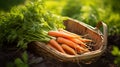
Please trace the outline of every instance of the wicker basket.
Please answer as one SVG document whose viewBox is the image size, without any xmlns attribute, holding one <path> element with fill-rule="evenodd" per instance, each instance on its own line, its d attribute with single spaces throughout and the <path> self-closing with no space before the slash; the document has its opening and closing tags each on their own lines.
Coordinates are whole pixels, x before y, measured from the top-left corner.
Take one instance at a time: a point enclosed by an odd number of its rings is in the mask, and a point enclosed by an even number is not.
<svg viewBox="0 0 120 67">
<path fill-rule="evenodd" d="M 32 51 L 33 51 L 39 55 L 41 56 L 42 55 L 44 57 L 48 57 L 46 58 L 53 59 L 58 61 L 67 62 L 86 62 L 93 61 L 100 57 L 102 55 L 106 48 L 107 42 L 107 27 L 105 23 L 101 22 L 98 23 L 95 28 L 90 26 L 91 25 L 88 25 L 86 24 L 73 19 L 69 19 L 64 21 L 64 25 L 66 26 L 66 30 L 73 32 L 77 34 L 84 35 L 84 34 L 88 34 L 87 38 L 88 37 L 90 38 L 94 41 L 94 45 L 93 49 L 95 50 L 88 52 L 84 53 L 80 55 L 67 55 L 62 53 L 50 48 L 50 47 L 44 45 L 46 44 L 39 42 L 32 42 L 30 46 Z M 103 34 L 101 33 L 99 29 L 102 24 L 103 28 Z"/>
</svg>

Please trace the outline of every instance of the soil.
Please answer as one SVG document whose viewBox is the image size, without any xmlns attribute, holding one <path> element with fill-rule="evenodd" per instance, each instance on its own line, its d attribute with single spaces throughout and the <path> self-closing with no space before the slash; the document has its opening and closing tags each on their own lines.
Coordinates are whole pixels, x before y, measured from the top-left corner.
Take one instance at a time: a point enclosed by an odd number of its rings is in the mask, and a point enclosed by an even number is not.
<svg viewBox="0 0 120 67">
<path fill-rule="evenodd" d="M 30 67 L 118 67 L 118 65 L 113 63 L 115 62 L 114 61 L 116 57 L 111 54 L 112 49 L 114 45 L 119 47 L 120 49 L 120 44 L 119 46 L 120 42 L 120 35 L 112 35 L 114 36 L 109 36 L 108 39 L 108 43 L 106 51 L 98 60 L 90 64 L 85 64 L 79 63 L 81 64 L 77 63 L 69 63 L 71 62 L 65 63 L 59 62 L 47 60 L 46 58 L 46 60 L 41 57 L 39 57 L 29 52 L 28 51 L 29 59 L 30 59 L 29 62 Z M 5 67 L 7 62 L 10 61 L 12 61 L 14 58 L 19 56 L 21 54 L 19 53 L 13 53 L 7 52 L 7 53 L 0 50 L 0 67 Z"/>
</svg>

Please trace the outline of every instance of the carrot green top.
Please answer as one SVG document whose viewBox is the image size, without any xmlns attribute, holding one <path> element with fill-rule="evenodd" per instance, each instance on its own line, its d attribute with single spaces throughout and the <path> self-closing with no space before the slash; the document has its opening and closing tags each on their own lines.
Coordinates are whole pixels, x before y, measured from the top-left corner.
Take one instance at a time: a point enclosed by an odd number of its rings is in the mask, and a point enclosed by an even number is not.
<svg viewBox="0 0 120 67">
<path fill-rule="evenodd" d="M 53 14 L 45 8 L 44 3 L 42 0 L 29 0 L 23 5 L 21 5 L 13 7 L 9 12 L 2 12 L 1 10 L 0 15 L 0 20 L 1 18 L 0 23 L 0 47 L 7 45 L 16 44 L 17 47 L 26 48 L 28 43 L 33 41 L 37 41 L 48 42 L 50 40 L 50 36 L 48 35 L 47 34 L 49 30 L 56 30 L 58 28 L 64 28 L 64 25 L 62 24 L 63 18 L 59 16 Z"/>
</svg>

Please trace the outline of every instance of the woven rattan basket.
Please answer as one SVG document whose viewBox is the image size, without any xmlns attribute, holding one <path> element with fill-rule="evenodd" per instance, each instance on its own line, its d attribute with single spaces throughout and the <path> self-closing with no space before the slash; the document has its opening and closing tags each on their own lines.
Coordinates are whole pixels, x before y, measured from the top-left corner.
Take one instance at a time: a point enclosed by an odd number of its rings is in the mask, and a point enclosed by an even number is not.
<svg viewBox="0 0 120 67">
<path fill-rule="evenodd" d="M 70 55 L 64 54 L 55 50 L 50 48 L 51 47 L 45 46 L 46 44 L 39 42 L 33 42 L 30 44 L 31 50 L 35 53 L 36 53 L 41 56 L 42 55 L 44 57 L 48 57 L 46 58 L 53 59 L 58 61 L 67 62 L 79 62 L 77 61 L 82 62 L 87 62 L 92 61 L 97 59 L 102 55 L 106 48 L 107 42 L 107 27 L 105 23 L 101 22 L 100 22 L 95 26 L 97 27 L 91 27 L 91 26 L 73 19 L 68 19 L 64 21 L 63 20 L 65 27 L 66 25 L 66 30 L 67 30 L 74 33 L 82 35 L 87 34 L 89 35 L 87 37 L 91 38 L 94 42 L 94 44 L 92 45 L 94 45 L 93 49 L 95 50 L 88 52 L 78 55 Z M 103 28 L 103 32 L 102 32 L 98 29 L 102 26 Z"/>
</svg>

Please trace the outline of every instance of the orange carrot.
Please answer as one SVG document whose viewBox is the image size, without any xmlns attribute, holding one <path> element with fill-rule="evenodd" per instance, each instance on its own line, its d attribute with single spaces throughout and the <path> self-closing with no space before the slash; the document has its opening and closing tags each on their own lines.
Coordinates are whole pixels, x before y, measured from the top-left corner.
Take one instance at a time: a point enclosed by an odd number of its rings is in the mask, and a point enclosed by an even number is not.
<svg viewBox="0 0 120 67">
<path fill-rule="evenodd" d="M 80 40 L 76 38 L 69 39 L 72 41 L 75 43 L 76 43 L 85 48 L 86 48 L 87 45 Z"/>
<path fill-rule="evenodd" d="M 81 36 L 76 34 L 63 29 L 59 29 L 60 32 L 66 33 L 71 35 L 72 36 L 76 37 L 77 38 L 81 38 Z"/>
<path fill-rule="evenodd" d="M 77 46 L 76 50 L 78 51 L 76 52 L 81 54 L 82 53 L 88 52 L 90 51 L 86 48 L 81 47 Z"/>
<path fill-rule="evenodd" d="M 52 39 L 49 41 L 49 42 L 51 46 L 52 46 L 57 50 L 63 53 L 65 53 L 65 52 L 62 47 L 58 44 L 56 40 Z"/>
<path fill-rule="evenodd" d="M 92 40 L 88 39 L 81 39 L 82 42 L 92 42 Z"/>
<path fill-rule="evenodd" d="M 57 40 L 58 43 L 66 44 L 71 47 L 74 48 L 77 46 L 75 43 L 69 40 L 62 37 L 58 37 Z"/>
<path fill-rule="evenodd" d="M 56 49 L 49 43 L 46 45 L 53 49 Z"/>
<path fill-rule="evenodd" d="M 85 52 L 89 50 L 87 50 L 75 43 L 70 40 L 60 37 L 58 37 L 57 40 L 57 42 L 65 44 L 69 46 L 79 52 Z"/>
<path fill-rule="evenodd" d="M 66 44 L 62 44 L 61 46 L 65 51 L 67 53 L 71 55 L 76 55 L 77 54 L 74 49 L 73 49 L 67 45 Z"/>
<path fill-rule="evenodd" d="M 68 34 L 62 32 L 56 31 L 50 31 L 49 30 L 48 35 L 56 37 L 60 37 L 69 38 L 75 38 L 75 36 L 72 36 Z"/>
<path fill-rule="evenodd" d="M 91 42 L 93 40 L 87 39 L 82 38 L 83 37 L 79 35 L 68 31 L 63 29 L 59 29 L 60 32 L 62 32 L 72 35 L 70 36 L 75 36 L 76 38 L 80 38 L 81 41 L 84 42 Z"/>
</svg>

